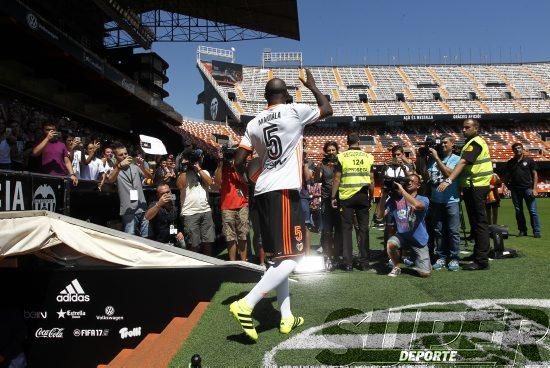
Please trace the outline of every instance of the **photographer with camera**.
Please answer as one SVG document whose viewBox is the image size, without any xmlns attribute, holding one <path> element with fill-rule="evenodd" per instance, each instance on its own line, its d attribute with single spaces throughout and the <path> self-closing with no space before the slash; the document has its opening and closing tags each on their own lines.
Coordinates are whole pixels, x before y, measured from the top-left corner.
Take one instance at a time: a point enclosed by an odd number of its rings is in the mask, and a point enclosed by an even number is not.
<svg viewBox="0 0 550 368">
<path fill-rule="evenodd" d="M 144 217 L 149 221 L 150 226 L 149 231 L 151 239 L 183 248 L 185 248 L 184 237 L 183 233 L 178 228 L 178 211 L 174 201 L 175 197 L 172 193 L 167 183 L 162 183 L 157 186 L 156 193 L 156 201 L 150 203 Z"/>
<path fill-rule="evenodd" d="M 341 221 L 338 209 L 333 207 L 331 198 L 332 192 L 332 185 L 334 174 L 334 168 L 338 161 L 339 146 L 337 142 L 333 141 L 327 141 L 324 145 L 323 150 L 325 154 L 320 166 L 319 164 L 314 173 L 314 180 L 321 183 L 321 244 L 325 258 L 326 270 L 333 271 L 337 265 L 338 259 L 341 255 L 342 249 Z"/>
<path fill-rule="evenodd" d="M 459 155 L 453 154 L 454 139 L 451 135 L 446 135 L 441 138 L 439 142 L 427 138 L 425 146 L 428 156 L 427 169 L 429 176 L 429 184 L 431 185 L 430 210 L 430 222 L 431 226 L 434 230 L 434 236 L 435 252 L 437 259 L 433 266 L 434 271 L 447 267 L 449 271 L 459 271 L 460 234 L 459 232 L 460 224 L 460 196 L 457 183 L 455 182 L 443 192 L 438 192 L 437 188 L 451 173 L 454 168 L 458 163 L 460 159 Z"/>
<path fill-rule="evenodd" d="M 247 237 L 249 229 L 248 187 L 244 180 L 243 176 L 237 172 L 233 165 L 234 160 L 234 156 L 237 146 L 229 147 L 224 145 L 219 153 L 218 161 L 218 165 L 214 175 L 214 182 L 220 189 L 220 205 L 222 217 L 222 232 L 226 242 L 230 261 L 236 261 L 237 248 L 240 260 L 247 261 Z"/>
<path fill-rule="evenodd" d="M 422 277 L 427 277 L 431 275 L 431 265 L 428 246 L 429 239 L 426 227 L 425 219 L 428 211 L 429 203 L 429 198 L 417 194 L 422 182 L 421 175 L 414 173 L 410 173 L 402 184 L 394 181 L 395 193 L 390 196 L 388 192 L 384 192 L 380 200 L 381 205 L 377 208 L 377 217 L 380 218 L 387 216 L 393 218 L 396 225 L 396 233 L 389 238 L 386 245 L 387 249 L 387 253 L 393 266 L 391 271 L 387 276 L 396 277 L 401 273 L 400 263 L 402 250 L 407 249 L 411 251 L 413 255 L 414 270 Z"/>
<path fill-rule="evenodd" d="M 117 187 L 120 203 L 120 214 L 122 218 L 123 232 L 134 235 L 136 233 L 136 228 L 141 237 L 147 238 L 149 235 L 149 223 L 145 216 L 147 205 L 142 187 L 142 178 L 152 179 L 150 172 L 145 168 L 143 159 L 139 157 L 135 159 L 128 155 L 127 149 L 124 144 L 117 142 L 112 145 L 117 163 L 108 175 L 105 181 L 108 183 L 117 183 Z"/>
<path fill-rule="evenodd" d="M 489 228 L 486 214 L 485 201 L 490 189 L 490 185 L 493 169 L 488 146 L 485 140 L 478 135 L 479 127 L 479 121 L 472 119 L 465 119 L 462 130 L 466 140 L 460 155 L 460 160 L 447 178 L 437 186 L 437 191 L 442 192 L 446 190 L 460 177 L 460 185 L 469 219 L 471 231 L 475 238 L 473 257 L 474 261 L 464 266 L 462 269 L 472 271 L 489 269 Z"/>
<path fill-rule="evenodd" d="M 41 170 L 43 173 L 57 176 L 65 176 L 69 173 L 73 186 L 78 185 L 78 178 L 75 174 L 71 161 L 69 157 L 69 152 L 65 144 L 61 140 L 61 133 L 57 131 L 56 125 L 47 122 L 43 124 L 43 138 L 36 143 L 32 150 L 32 156 L 36 157 L 41 156 Z"/>
<path fill-rule="evenodd" d="M 350 133 L 347 138 L 348 150 L 337 155 L 338 163 L 335 165 L 331 199 L 333 208 L 337 208 L 339 199 L 342 224 L 344 271 L 353 271 L 353 256 L 352 241 L 353 215 L 356 215 L 359 228 L 358 245 L 360 254 L 359 261 L 360 270 L 366 271 L 370 269 L 369 262 L 369 235 L 368 231 L 369 213 L 373 191 L 373 177 L 372 168 L 375 158 L 369 153 L 362 151 L 359 144 L 360 140 L 358 133 Z"/>
<path fill-rule="evenodd" d="M 382 178 L 381 198 L 384 198 L 386 194 L 390 195 L 395 189 L 394 183 L 398 180 L 402 185 L 408 174 L 414 172 L 415 168 L 413 163 L 405 156 L 403 147 L 400 145 L 396 145 L 391 148 L 392 158 L 386 162 L 381 172 Z M 395 231 L 395 225 L 392 217 L 388 216 L 381 218 L 375 217 L 374 222 L 378 224 L 384 224 L 384 245 L 386 244 L 388 239 Z M 378 213 L 378 208 L 385 205 L 380 199 L 376 206 L 375 213 Z"/>
<path fill-rule="evenodd" d="M 208 200 L 208 191 L 213 182 L 209 173 L 201 167 L 204 158 L 202 150 L 188 147 L 177 157 L 176 168 L 178 175 L 176 182 L 177 187 L 180 191 L 181 215 L 183 219 L 184 231 L 190 238 L 190 245 L 191 251 L 200 252 L 206 255 L 212 255 L 212 244 L 215 239 L 215 229 L 210 206 Z"/>
</svg>

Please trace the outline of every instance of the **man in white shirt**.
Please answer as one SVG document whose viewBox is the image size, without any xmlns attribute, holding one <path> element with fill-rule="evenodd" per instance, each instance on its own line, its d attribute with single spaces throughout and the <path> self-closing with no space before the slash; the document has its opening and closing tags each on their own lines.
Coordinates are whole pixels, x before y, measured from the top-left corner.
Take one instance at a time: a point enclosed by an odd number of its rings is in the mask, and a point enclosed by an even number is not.
<svg viewBox="0 0 550 368">
<path fill-rule="evenodd" d="M 316 86 L 311 72 L 306 69 L 306 79 L 300 78 L 303 85 L 311 91 L 316 99 L 318 107 L 301 104 L 288 103 L 290 97 L 284 80 L 274 78 L 267 82 L 265 90 L 265 97 L 268 103 L 267 108 L 248 123 L 246 130 L 235 156 L 235 166 L 239 172 L 244 173 L 247 156 L 255 150 L 260 158 L 261 170 L 256 183 L 254 194 L 258 209 L 263 247 L 266 253 L 271 253 L 275 264 L 267 270 L 260 282 L 243 298 L 231 304 L 230 311 L 240 324 L 247 336 L 254 340 L 258 338 L 251 316 L 254 306 L 271 290 L 276 289 L 278 302 L 281 310 L 280 332 L 286 334 L 304 323 L 303 317 L 294 317 L 290 309 L 288 277 L 297 265 L 296 259 L 304 250 L 303 236 L 305 229 L 301 208 L 299 190 L 302 185 L 303 150 L 302 145 L 304 127 L 319 120 L 332 115 L 332 108 L 329 101 Z"/>
<path fill-rule="evenodd" d="M 189 246 L 192 251 L 199 252 L 209 256 L 212 255 L 212 245 L 215 240 L 215 228 L 208 199 L 208 194 L 209 187 L 213 184 L 213 180 L 208 172 L 201 167 L 203 160 L 203 154 L 201 149 L 189 149 L 184 152 L 181 163 L 180 172 L 176 181 L 177 188 L 180 190 L 181 215 L 183 220 L 184 232 L 189 238 Z"/>
<path fill-rule="evenodd" d="M 96 156 L 96 152 L 100 147 L 100 143 L 96 141 L 92 141 L 87 144 L 86 149 L 86 154 L 81 158 L 80 167 L 80 178 L 90 180 L 101 180 L 102 175 L 105 171 L 102 160 Z"/>
</svg>

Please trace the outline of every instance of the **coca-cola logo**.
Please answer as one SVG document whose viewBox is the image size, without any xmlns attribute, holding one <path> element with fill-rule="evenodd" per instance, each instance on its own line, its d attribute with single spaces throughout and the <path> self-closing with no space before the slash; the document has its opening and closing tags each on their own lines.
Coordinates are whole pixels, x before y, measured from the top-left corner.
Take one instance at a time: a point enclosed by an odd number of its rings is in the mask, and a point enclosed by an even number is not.
<svg viewBox="0 0 550 368">
<path fill-rule="evenodd" d="M 64 328 L 58 328 L 46 329 L 38 328 L 35 333 L 35 337 L 38 338 L 63 338 L 63 336 Z"/>
</svg>

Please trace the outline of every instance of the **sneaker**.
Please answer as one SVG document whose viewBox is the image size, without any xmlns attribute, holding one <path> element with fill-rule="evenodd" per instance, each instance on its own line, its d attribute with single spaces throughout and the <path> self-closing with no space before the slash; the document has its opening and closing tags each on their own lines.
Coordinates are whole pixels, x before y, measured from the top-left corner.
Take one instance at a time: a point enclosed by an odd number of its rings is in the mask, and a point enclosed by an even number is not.
<svg viewBox="0 0 550 368">
<path fill-rule="evenodd" d="M 251 339 L 255 341 L 259 338 L 255 329 L 251 314 L 252 314 L 252 309 L 244 299 L 239 299 L 241 300 L 236 301 L 231 304 L 229 309 L 231 313 L 239 323 L 246 335 Z"/>
<path fill-rule="evenodd" d="M 267 268 L 265 264 L 260 264 L 259 266 L 261 267 L 264 273 L 267 271 Z"/>
<path fill-rule="evenodd" d="M 387 263 L 387 266 L 390 268 L 392 268 L 396 265 L 394 265 L 392 260 L 390 258 Z"/>
<path fill-rule="evenodd" d="M 281 319 L 280 325 L 280 329 L 279 329 L 281 333 L 286 334 L 290 333 L 293 329 L 304 324 L 304 318 L 302 317 L 296 317 L 292 316 L 290 317 Z"/>
<path fill-rule="evenodd" d="M 448 265 L 447 267 L 449 271 L 458 271 L 459 269 L 459 264 L 458 260 L 451 260 Z"/>
<path fill-rule="evenodd" d="M 414 265 L 414 261 L 410 258 L 409 257 L 405 257 L 403 260 L 403 262 L 406 266 L 410 267 Z"/>
<path fill-rule="evenodd" d="M 539 233 L 534 233 L 534 238 L 541 238 L 541 234 Z"/>
<path fill-rule="evenodd" d="M 391 277 L 396 277 L 401 273 L 401 269 L 398 267 L 393 267 L 393 268 L 389 274 L 387 275 Z"/>
<path fill-rule="evenodd" d="M 442 258 L 439 258 L 432 266 L 433 269 L 435 270 L 439 270 L 443 268 L 445 268 L 446 264 L 446 260 Z"/>
<path fill-rule="evenodd" d="M 527 236 L 527 231 L 519 231 L 518 235 L 517 235 L 518 237 Z"/>
<path fill-rule="evenodd" d="M 330 258 L 327 258 L 325 261 L 325 270 L 329 272 L 331 272 L 335 270 L 336 266 Z"/>
</svg>

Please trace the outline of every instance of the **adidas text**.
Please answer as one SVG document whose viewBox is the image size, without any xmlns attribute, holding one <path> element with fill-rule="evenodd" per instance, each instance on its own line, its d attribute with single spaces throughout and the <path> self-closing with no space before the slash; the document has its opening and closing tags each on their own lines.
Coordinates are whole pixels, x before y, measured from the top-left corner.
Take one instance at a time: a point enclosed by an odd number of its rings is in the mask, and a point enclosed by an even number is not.
<svg viewBox="0 0 550 368">
<path fill-rule="evenodd" d="M 91 300 L 90 299 L 89 295 L 70 294 L 66 294 L 64 295 L 58 295 L 56 299 L 59 302 L 88 302 Z"/>
<path fill-rule="evenodd" d="M 64 289 L 60 291 L 56 298 L 57 302 L 90 302 L 90 297 L 84 290 L 78 280 L 79 279 L 75 279 L 64 288 Z"/>
</svg>

